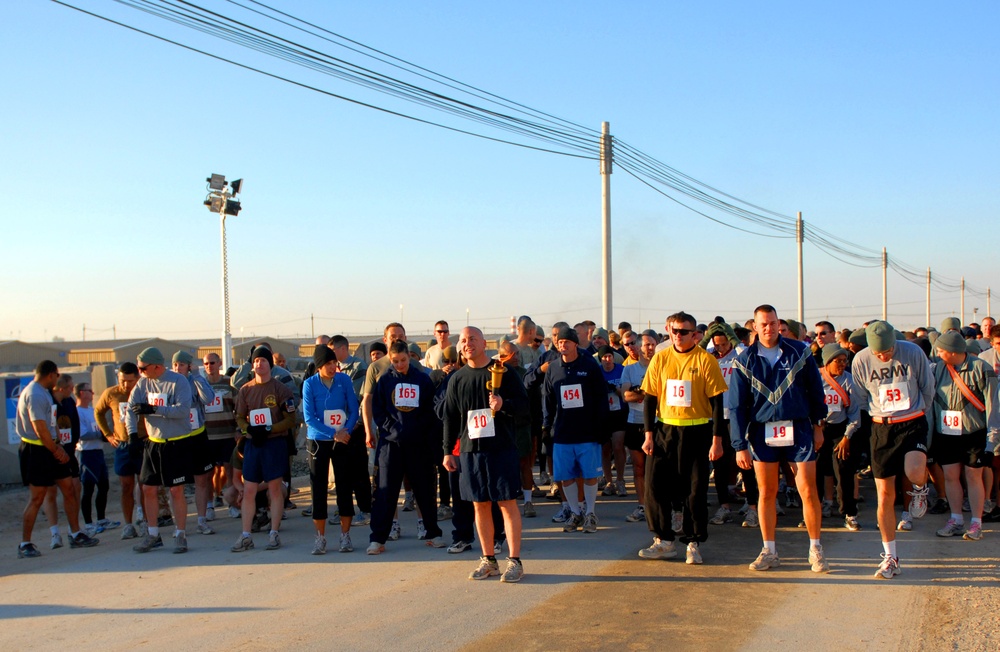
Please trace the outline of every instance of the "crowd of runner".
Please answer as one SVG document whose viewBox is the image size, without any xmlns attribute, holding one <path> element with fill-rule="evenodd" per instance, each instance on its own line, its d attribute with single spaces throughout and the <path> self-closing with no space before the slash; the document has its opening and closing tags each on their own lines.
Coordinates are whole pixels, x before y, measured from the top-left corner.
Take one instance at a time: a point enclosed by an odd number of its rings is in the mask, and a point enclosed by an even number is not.
<svg viewBox="0 0 1000 652">
<path fill-rule="evenodd" d="M 369 527 L 367 554 L 378 555 L 402 535 L 397 510 L 417 511 L 417 538 L 456 555 L 479 545 L 482 555 L 469 579 L 521 580 L 521 518 L 537 518 L 536 499 L 561 503 L 553 519 L 566 533 L 599 531 L 598 496 L 629 497 L 624 468 L 631 463 L 635 504 L 625 521 L 647 523 L 653 543 L 637 552 L 644 560 L 684 557 L 687 564 L 701 564 L 711 527 L 733 522 L 760 531 L 763 549 L 748 569 L 761 572 L 781 564 L 775 544 L 776 517 L 787 509 L 802 509 L 800 525 L 809 534 L 808 564 L 815 573 L 830 570 L 821 541 L 822 519 L 838 514 L 845 529 L 858 532 L 859 477 L 874 477 L 882 560 L 873 576 L 887 580 L 901 572 L 895 537 L 929 512 L 950 516 L 937 535 L 979 541 L 984 521 L 1000 521 L 995 453 L 1000 446 L 997 376 L 1000 371 L 1000 328 L 991 317 L 963 328 L 958 318 L 903 334 L 882 320 L 838 332 L 828 320 L 808 328 L 761 304 L 746 322 L 729 324 L 719 316 L 705 325 L 683 311 L 667 317 L 664 335 L 622 323 L 612 333 L 588 322 L 556 322 L 547 332 L 524 316 L 491 356 L 482 330 L 466 326 L 454 339 L 446 320 L 434 324 L 435 341 L 423 355 L 398 322 L 387 325 L 382 338 L 351 355 L 348 338 L 320 336 L 304 380 L 295 378 L 265 342 L 237 369 L 223 370 L 218 354 L 204 355 L 202 372 L 183 350 L 168 359 L 151 347 L 117 369 L 118 383 L 95 399 L 90 382 L 75 383 L 51 361 L 43 361 L 18 399 L 16 422 L 22 480 L 29 491 L 18 558 L 41 555 L 31 536 L 40 509 L 49 523 L 52 549 L 64 546 L 58 523 L 57 493 L 62 495 L 70 548 L 95 546 L 100 533 L 118 528 L 140 554 L 164 547 L 161 529 L 173 526 L 173 553 L 187 552 L 188 485 L 192 486 L 199 535 L 213 535 L 217 508 L 242 525 L 232 553 L 254 549 L 254 533 L 266 532 L 266 550 L 281 548 L 281 524 L 290 508 L 291 466 L 303 433 L 312 503 L 301 511 L 315 526 L 314 555 L 327 554 L 327 524 L 339 526 L 336 550 L 353 552 L 352 528 Z M 112 445 L 124 523 L 107 519 L 109 478 L 104 445 Z M 713 484 L 719 509 L 709 517 L 709 484 Z M 506 544 L 509 554 L 503 569 L 497 559 Z M 451 521 L 450 539 L 440 526 Z"/>
</svg>

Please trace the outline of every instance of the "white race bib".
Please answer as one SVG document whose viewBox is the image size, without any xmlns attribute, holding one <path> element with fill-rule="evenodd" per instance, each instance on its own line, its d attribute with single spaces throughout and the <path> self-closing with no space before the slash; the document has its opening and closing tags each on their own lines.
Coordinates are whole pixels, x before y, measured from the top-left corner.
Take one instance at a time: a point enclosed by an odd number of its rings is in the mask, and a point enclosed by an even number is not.
<svg viewBox="0 0 1000 652">
<path fill-rule="evenodd" d="M 59 441 L 60 444 L 70 444 L 72 441 L 72 429 L 58 429 Z"/>
<path fill-rule="evenodd" d="M 164 407 L 167 405 L 168 395 L 164 393 L 149 393 L 147 396 L 147 401 L 149 405 L 156 407 Z"/>
<path fill-rule="evenodd" d="M 467 417 L 467 427 L 470 439 L 490 438 L 495 437 L 495 429 L 494 418 L 490 409 L 468 410 Z"/>
<path fill-rule="evenodd" d="M 415 408 L 419 406 L 419 386 L 414 384 L 404 383 L 400 383 L 395 386 L 394 393 L 394 404 L 396 408 L 404 407 Z"/>
<path fill-rule="evenodd" d="M 825 401 L 829 415 L 841 412 L 843 408 L 841 396 L 834 390 L 828 389 L 824 391 L 825 397 Z"/>
<path fill-rule="evenodd" d="M 906 383 L 894 383 L 886 385 L 880 385 L 878 398 L 881 411 L 889 413 L 908 410 L 910 407 L 910 399 L 908 387 Z"/>
<path fill-rule="evenodd" d="M 667 405 L 677 407 L 692 407 L 691 392 L 691 380 L 680 380 L 668 379 L 666 388 L 667 394 Z"/>
<path fill-rule="evenodd" d="M 730 360 L 724 363 L 720 363 L 720 370 L 723 377 L 728 386 L 730 383 L 730 379 L 732 372 L 733 361 Z"/>
<path fill-rule="evenodd" d="M 57 406 L 53 405 L 51 408 L 51 419 L 50 428 L 53 430 L 57 429 Z"/>
<path fill-rule="evenodd" d="M 345 411 L 337 409 L 338 410 L 324 410 L 323 417 L 324 424 L 338 432 L 346 427 L 347 416 Z"/>
<path fill-rule="evenodd" d="M 768 446 L 777 447 L 786 447 L 794 445 L 794 431 L 793 422 L 789 420 L 781 421 L 767 422 L 765 425 L 765 442 Z"/>
<path fill-rule="evenodd" d="M 262 409 L 255 409 L 250 411 L 248 418 L 250 426 L 272 426 L 272 418 L 271 411 L 268 407 Z"/>
<path fill-rule="evenodd" d="M 209 404 L 205 405 L 205 413 L 219 413 L 223 411 L 223 400 L 224 396 L 228 397 L 228 393 L 223 394 L 223 390 L 216 390 L 214 400 Z"/>
<path fill-rule="evenodd" d="M 189 412 L 189 423 L 192 430 L 195 430 L 201 427 L 201 420 L 200 415 L 197 408 L 191 408 Z"/>
<path fill-rule="evenodd" d="M 940 425 L 941 433 L 945 435 L 958 436 L 962 434 L 962 411 L 948 411 L 946 410 L 941 412 L 941 420 Z"/>
<path fill-rule="evenodd" d="M 613 392 L 608 393 L 609 399 L 609 411 L 621 411 L 621 403 L 620 398 L 617 393 Z"/>
<path fill-rule="evenodd" d="M 577 384 L 571 385 L 563 385 L 561 392 L 561 405 L 563 409 L 572 408 L 579 408 L 584 406 L 582 395 L 582 385 Z"/>
<path fill-rule="evenodd" d="M 125 422 L 126 418 L 127 406 L 128 408 L 127 402 L 123 401 L 123 402 L 118 403 L 118 408 L 120 420 L 123 424 Z"/>
</svg>

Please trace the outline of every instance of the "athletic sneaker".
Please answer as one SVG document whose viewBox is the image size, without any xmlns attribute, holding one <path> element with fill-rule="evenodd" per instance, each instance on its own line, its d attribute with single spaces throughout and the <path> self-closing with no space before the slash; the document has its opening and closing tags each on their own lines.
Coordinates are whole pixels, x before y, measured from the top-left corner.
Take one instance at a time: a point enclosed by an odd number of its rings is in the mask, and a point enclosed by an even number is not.
<svg viewBox="0 0 1000 652">
<path fill-rule="evenodd" d="M 673 541 L 664 541 L 658 537 L 654 537 L 653 544 L 649 547 L 640 550 L 638 554 L 641 558 L 650 559 L 667 559 L 674 558 L 678 555 L 675 545 Z"/>
<path fill-rule="evenodd" d="M 135 538 L 139 535 L 137 534 L 136 527 L 131 523 L 127 523 L 122 531 L 121 538 L 123 540 Z"/>
<path fill-rule="evenodd" d="M 747 509 L 745 517 L 741 525 L 745 528 L 759 528 L 759 519 L 758 514 L 756 509 Z"/>
<path fill-rule="evenodd" d="M 314 541 L 314 545 L 311 555 L 326 555 L 327 541 L 325 537 L 319 534 L 317 534 Z"/>
<path fill-rule="evenodd" d="M 749 564 L 749 569 L 755 571 L 763 571 L 780 566 L 780 561 L 778 555 L 769 551 L 767 547 L 764 547 L 758 557 L 754 561 Z"/>
<path fill-rule="evenodd" d="M 40 557 L 41 553 L 33 543 L 29 542 L 23 545 L 19 545 L 18 550 L 18 558 L 31 558 Z"/>
<path fill-rule="evenodd" d="M 906 493 L 912 497 L 909 505 L 909 511 L 913 518 L 920 519 L 926 514 L 928 506 L 928 502 L 929 484 L 925 484 L 921 489 L 917 489 L 915 484 L 913 490 Z"/>
<path fill-rule="evenodd" d="M 427 537 L 427 531 L 424 525 L 423 519 L 418 519 L 417 524 L 417 540 L 425 540 Z"/>
<path fill-rule="evenodd" d="M 176 532 L 174 536 L 174 547 L 173 554 L 179 554 L 186 553 L 188 550 L 187 542 L 186 538 L 186 534 L 182 532 Z"/>
<path fill-rule="evenodd" d="M 523 508 L 523 516 L 526 518 L 533 518 L 537 516 L 537 512 L 532 502 L 530 501 L 524 503 Z"/>
<path fill-rule="evenodd" d="M 572 513 L 568 506 L 563 506 L 557 514 L 551 518 L 552 522 L 559 523 L 565 523 L 569 518 Z"/>
<path fill-rule="evenodd" d="M 105 531 L 108 530 L 115 529 L 121 526 L 121 522 L 117 521 L 113 521 L 106 518 L 104 519 L 99 519 L 97 522 L 97 526 L 101 528 Z"/>
<path fill-rule="evenodd" d="M 153 537 L 147 533 L 143 538 L 141 542 L 135 546 L 133 546 L 133 551 L 140 553 L 145 553 L 155 548 L 160 548 L 164 546 L 160 535 Z"/>
<path fill-rule="evenodd" d="M 909 512 L 903 511 L 901 518 L 897 525 L 897 531 L 912 531 L 912 520 L 911 516 Z"/>
<path fill-rule="evenodd" d="M 500 574 L 499 567 L 496 560 L 490 560 L 486 557 L 481 557 L 479 565 L 469 576 L 469 580 L 482 580 Z"/>
<path fill-rule="evenodd" d="M 371 521 L 371 517 L 370 513 L 363 512 L 359 512 L 352 520 L 352 526 L 366 526 L 370 525 Z"/>
<path fill-rule="evenodd" d="M 241 518 L 241 514 L 240 509 L 234 506 L 228 508 L 229 517 L 233 519 L 237 519 Z"/>
<path fill-rule="evenodd" d="M 451 507 L 447 505 L 443 505 L 438 508 L 437 513 L 437 520 L 440 521 L 448 520 L 453 518 L 453 511 Z"/>
<path fill-rule="evenodd" d="M 539 475 L 538 484 L 543 485 L 551 484 L 552 480 L 548 473 L 542 470 Z"/>
<path fill-rule="evenodd" d="M 785 510 L 780 503 L 781 502 L 776 501 L 775 508 L 776 506 L 776 515 L 779 516 L 783 516 L 786 514 Z"/>
<path fill-rule="evenodd" d="M 95 523 L 87 523 L 89 524 L 84 524 L 83 531 L 87 533 L 90 536 L 95 536 L 100 533 L 101 533 L 105 530 Z"/>
<path fill-rule="evenodd" d="M 251 532 L 259 532 L 266 527 L 267 527 L 270 522 L 270 518 L 266 511 L 261 510 L 257 512 L 252 522 L 251 528 Z"/>
<path fill-rule="evenodd" d="M 601 492 L 603 496 L 611 496 L 615 495 L 616 491 L 616 486 L 614 482 L 609 480 L 605 483 Z"/>
<path fill-rule="evenodd" d="M 962 507 L 962 511 L 966 513 L 970 513 L 971 511 L 971 506 L 968 498 L 967 497 L 963 500 Z"/>
<path fill-rule="evenodd" d="M 504 541 L 503 539 L 494 541 L 494 555 L 498 555 L 502 553 Z"/>
<path fill-rule="evenodd" d="M 853 532 L 859 531 L 862 529 L 858 521 L 857 516 L 849 516 L 845 516 L 844 527 Z"/>
<path fill-rule="evenodd" d="M 883 560 L 874 575 L 875 578 L 882 579 L 891 579 L 894 575 L 898 575 L 902 572 L 899 567 L 898 558 L 883 552 L 881 556 Z"/>
<path fill-rule="evenodd" d="M 552 482 L 550 486 L 550 491 L 545 495 L 546 499 L 551 500 L 561 500 L 561 495 L 559 486 L 557 482 Z"/>
<path fill-rule="evenodd" d="M 214 501 L 214 507 L 219 508 L 224 507 L 224 502 L 222 497 L 220 496 L 215 496 Z"/>
<path fill-rule="evenodd" d="M 721 525 L 725 523 L 734 521 L 731 509 L 725 506 L 720 506 L 716 513 L 709 521 L 710 524 L 717 525 Z"/>
<path fill-rule="evenodd" d="M 822 545 L 818 545 L 809 549 L 808 560 L 811 566 L 811 570 L 816 573 L 827 572 L 829 571 L 829 565 L 825 557 Z"/>
<path fill-rule="evenodd" d="M 404 512 L 414 511 L 415 507 L 415 502 L 412 494 L 408 496 L 405 496 L 402 508 Z"/>
<path fill-rule="evenodd" d="M 430 547 L 437 548 L 444 548 L 448 545 L 443 536 L 438 535 L 440 536 L 429 539 L 426 539 L 425 544 Z"/>
<path fill-rule="evenodd" d="M 646 520 L 645 513 L 643 505 L 640 505 L 635 508 L 636 509 L 624 518 L 628 522 L 638 522 Z"/>
<path fill-rule="evenodd" d="M 300 511 L 300 515 L 304 517 L 311 517 L 313 512 L 313 510 L 311 506 L 307 506 Z"/>
<path fill-rule="evenodd" d="M 598 526 L 598 519 L 595 513 L 589 512 L 583 519 L 582 531 L 585 533 L 596 533 Z"/>
<path fill-rule="evenodd" d="M 472 549 L 473 545 L 471 542 L 461 541 L 454 541 L 452 545 L 448 547 L 447 552 L 451 554 L 456 554 L 464 552 Z"/>
<path fill-rule="evenodd" d="M 984 500 L 983 509 L 983 514 L 991 512 L 996 505 L 993 501 L 988 498 Z"/>
<path fill-rule="evenodd" d="M 793 508 L 801 508 L 802 504 L 797 491 L 789 486 L 786 491 L 786 507 Z"/>
<path fill-rule="evenodd" d="M 695 542 L 691 542 L 687 545 L 686 552 L 686 563 L 690 565 L 699 565 L 704 562 L 700 553 L 698 544 Z"/>
<path fill-rule="evenodd" d="M 531 496 L 534 498 L 540 498 L 545 496 L 547 493 L 536 485 L 533 485 L 531 492 Z"/>
<path fill-rule="evenodd" d="M 50 549 L 55 549 L 63 547 L 63 542 L 62 538 L 60 534 L 56 533 L 51 536 Z"/>
<path fill-rule="evenodd" d="M 74 536 L 70 536 L 68 540 L 70 548 L 86 548 L 98 545 L 99 539 L 90 536 L 83 532 L 79 532 Z"/>
<path fill-rule="evenodd" d="M 378 555 L 382 554 L 385 550 L 385 546 L 376 542 L 371 542 L 368 547 L 366 551 L 368 555 Z"/>
<path fill-rule="evenodd" d="M 937 498 L 934 504 L 928 509 L 928 513 L 937 515 L 938 514 L 943 514 L 949 512 L 950 508 L 946 499 L 941 498 Z M 984 505 L 984 513 L 987 511 Z"/>
<path fill-rule="evenodd" d="M 339 552 L 346 553 L 353 552 L 354 549 L 349 532 L 345 532 L 340 534 Z"/>
<path fill-rule="evenodd" d="M 671 518 L 671 528 L 673 532 L 677 533 L 681 533 L 683 529 L 683 516 L 682 512 L 678 511 L 673 511 Z"/>
<path fill-rule="evenodd" d="M 572 512 L 565 522 L 563 528 L 563 532 L 573 532 L 579 529 L 580 526 L 583 522 L 583 516 Z"/>
<path fill-rule="evenodd" d="M 210 526 L 207 523 L 203 525 L 199 523 L 196 527 L 196 532 L 203 535 L 211 535 L 215 534 L 215 530 Z"/>
<path fill-rule="evenodd" d="M 623 480 L 617 480 L 616 483 L 617 496 L 622 497 L 628 497 L 628 492 L 626 486 Z"/>
<path fill-rule="evenodd" d="M 833 509 L 833 505 L 832 501 L 823 501 L 821 507 L 821 512 L 822 518 L 828 518 L 832 517 Z"/>
<path fill-rule="evenodd" d="M 215 520 L 216 516 L 214 507 L 207 507 L 206 510 L 206 516 L 205 514 L 206 521 L 211 521 Z"/>
<path fill-rule="evenodd" d="M 401 528 L 399 524 L 398 520 L 393 520 L 389 535 L 389 540 L 395 541 L 399 539 L 401 535 Z"/>
<path fill-rule="evenodd" d="M 273 531 L 269 533 L 268 541 L 265 547 L 266 550 L 275 550 L 281 548 L 281 543 L 278 531 Z"/>
<path fill-rule="evenodd" d="M 500 581 L 506 583 L 515 583 L 521 580 L 524 574 L 522 564 L 516 560 L 508 558 L 506 568 L 501 577 Z"/>
<path fill-rule="evenodd" d="M 245 536 L 241 534 L 238 538 L 236 543 L 231 548 L 231 552 L 243 552 L 254 548 L 254 542 L 251 536 Z"/>
<path fill-rule="evenodd" d="M 963 527 L 963 523 L 959 523 L 954 518 L 950 518 L 944 527 L 937 530 L 935 535 L 942 537 L 951 537 L 962 533 Z"/>
<path fill-rule="evenodd" d="M 804 520 L 800 520 L 796 526 L 800 529 L 806 529 L 806 523 Z"/>
<path fill-rule="evenodd" d="M 963 540 L 976 541 L 981 540 L 983 536 L 982 528 L 979 523 L 973 522 L 965 532 L 963 535 Z"/>
</svg>

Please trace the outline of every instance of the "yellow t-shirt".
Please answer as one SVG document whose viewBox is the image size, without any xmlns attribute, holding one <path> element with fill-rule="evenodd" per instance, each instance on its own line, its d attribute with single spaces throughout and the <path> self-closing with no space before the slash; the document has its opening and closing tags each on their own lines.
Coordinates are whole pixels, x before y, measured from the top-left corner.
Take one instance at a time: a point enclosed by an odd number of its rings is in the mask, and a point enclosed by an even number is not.
<svg viewBox="0 0 1000 652">
<path fill-rule="evenodd" d="M 686 353 L 680 353 L 671 345 L 656 353 L 651 360 L 642 384 L 643 391 L 658 398 L 658 418 L 663 419 L 703 419 L 712 417 L 712 409 L 708 399 L 726 392 L 727 386 L 716 358 L 698 345 Z"/>
</svg>

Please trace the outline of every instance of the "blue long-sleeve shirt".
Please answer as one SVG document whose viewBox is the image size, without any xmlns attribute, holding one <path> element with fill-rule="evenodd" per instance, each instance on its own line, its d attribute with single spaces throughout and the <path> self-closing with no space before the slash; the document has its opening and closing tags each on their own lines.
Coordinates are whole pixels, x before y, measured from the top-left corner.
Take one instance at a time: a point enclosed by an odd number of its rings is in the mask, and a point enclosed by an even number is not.
<svg viewBox="0 0 1000 652">
<path fill-rule="evenodd" d="M 592 442 L 601 442 L 609 434 L 607 385 L 601 367 L 592 356 L 583 354 L 583 350 L 573 362 L 564 362 L 560 357 L 551 363 L 543 385 L 543 426 L 551 427 L 554 443 L 569 444 Z"/>
<path fill-rule="evenodd" d="M 321 441 L 329 441 L 333 439 L 336 432 L 342 429 L 351 434 L 359 418 L 359 402 L 354 390 L 350 377 L 343 373 L 336 373 L 329 388 L 323 382 L 319 374 L 309 377 L 302 386 L 304 416 L 307 427 L 307 439 Z M 335 420 L 341 421 L 338 427 L 334 427 L 329 420 L 330 416 Z M 344 414 L 336 414 L 337 410 Z"/>
</svg>

